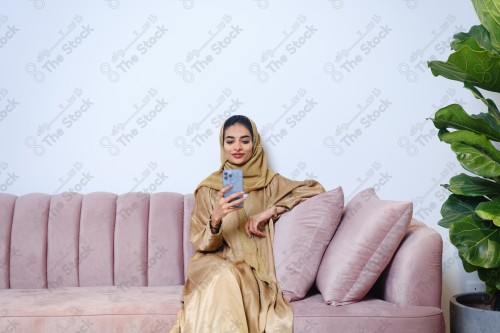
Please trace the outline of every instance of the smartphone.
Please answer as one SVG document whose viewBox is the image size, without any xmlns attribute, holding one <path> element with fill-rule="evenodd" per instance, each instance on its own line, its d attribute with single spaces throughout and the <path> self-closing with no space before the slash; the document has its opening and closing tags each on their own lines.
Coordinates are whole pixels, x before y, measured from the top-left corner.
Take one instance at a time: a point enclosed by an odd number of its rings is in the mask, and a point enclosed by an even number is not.
<svg viewBox="0 0 500 333">
<path fill-rule="evenodd" d="M 223 170 L 222 178 L 223 188 L 231 184 L 232 186 L 226 193 L 225 191 L 224 198 L 234 193 L 243 191 L 243 174 L 242 170 L 236 169 L 229 170 Z M 242 207 L 244 203 L 239 203 L 233 207 Z M 230 201 L 238 200 L 241 196 Z"/>
</svg>

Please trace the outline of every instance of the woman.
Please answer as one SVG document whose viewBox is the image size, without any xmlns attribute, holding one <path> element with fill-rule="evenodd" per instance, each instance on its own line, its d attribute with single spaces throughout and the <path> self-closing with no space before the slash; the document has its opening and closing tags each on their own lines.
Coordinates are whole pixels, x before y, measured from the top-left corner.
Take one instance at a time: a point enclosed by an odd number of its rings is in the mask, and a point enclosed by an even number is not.
<svg viewBox="0 0 500 333">
<path fill-rule="evenodd" d="M 323 188 L 318 182 L 310 180 L 302 182 L 289 180 L 269 169 L 260 136 L 254 123 L 245 116 L 236 115 L 227 119 L 220 131 L 221 167 L 200 183 L 195 192 L 195 204 L 191 219 L 190 240 L 193 247 L 197 252 L 190 259 L 183 296 L 183 306 L 171 332 L 293 332 L 293 314 L 290 304 L 284 299 L 276 279 L 272 248 L 275 222 L 282 214 L 306 199 L 323 192 Z M 223 169 L 241 169 L 243 173 L 244 192 L 238 192 L 224 198 L 224 194 L 231 186 L 222 188 L 222 173 Z M 243 208 L 234 207 L 244 201 Z"/>
</svg>

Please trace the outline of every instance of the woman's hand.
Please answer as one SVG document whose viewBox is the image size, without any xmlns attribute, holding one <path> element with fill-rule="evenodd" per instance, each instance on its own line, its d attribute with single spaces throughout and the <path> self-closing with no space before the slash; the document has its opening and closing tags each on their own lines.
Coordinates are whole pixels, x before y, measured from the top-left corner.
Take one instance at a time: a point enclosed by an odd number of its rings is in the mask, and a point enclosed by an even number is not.
<svg viewBox="0 0 500 333">
<path fill-rule="evenodd" d="M 212 227 L 218 227 L 224 217 L 230 213 L 238 210 L 244 207 L 234 207 L 245 200 L 247 196 L 244 196 L 244 192 L 237 192 L 232 194 L 225 198 L 224 197 L 224 193 L 228 191 L 233 185 L 229 185 L 221 189 L 219 193 L 219 198 L 215 206 L 211 216 L 212 220 Z M 241 198 L 233 201 L 230 204 L 229 201 L 237 198 L 241 196 Z"/>
<path fill-rule="evenodd" d="M 245 228 L 246 234 L 251 238 L 253 233 L 258 236 L 263 237 L 266 235 L 261 231 L 263 225 L 273 217 L 274 217 L 275 213 L 278 214 L 284 213 L 287 208 L 279 206 L 277 207 L 272 207 L 267 210 L 257 214 L 251 215 L 247 221 Z"/>
<path fill-rule="evenodd" d="M 245 228 L 246 234 L 251 238 L 253 234 L 262 237 L 266 236 L 261 230 L 262 226 L 270 219 L 274 216 L 275 208 L 273 207 L 265 211 L 250 216 L 247 221 Z"/>
</svg>

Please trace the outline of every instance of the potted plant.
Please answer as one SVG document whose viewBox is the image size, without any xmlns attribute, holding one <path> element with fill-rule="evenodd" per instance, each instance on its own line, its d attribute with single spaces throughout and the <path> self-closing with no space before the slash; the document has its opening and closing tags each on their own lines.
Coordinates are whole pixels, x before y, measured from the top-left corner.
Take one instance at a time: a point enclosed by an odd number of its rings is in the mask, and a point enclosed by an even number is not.
<svg viewBox="0 0 500 333">
<path fill-rule="evenodd" d="M 435 127 L 439 129 L 438 136 L 440 140 L 448 143 L 462 166 L 467 172 L 454 176 L 443 186 L 451 192 L 441 208 L 442 219 L 438 223 L 441 227 L 449 228 L 450 241 L 457 249 L 466 272 L 477 272 L 479 277 L 485 284 L 487 293 L 472 295 L 463 294 L 452 297 L 450 308 L 450 320 L 451 332 L 489 332 L 487 327 L 491 326 L 493 332 L 498 332 L 500 324 L 500 268 L 500 152 L 495 146 L 496 142 L 500 142 L 500 112 L 493 100 L 483 97 L 478 88 L 497 93 L 500 93 L 500 5 L 498 0 L 471 0 L 481 24 L 471 27 L 468 33 L 461 32 L 454 35 L 451 44 L 452 53 L 446 62 L 429 60 L 428 64 L 434 76 L 440 75 L 446 78 L 464 83 L 464 87 L 485 104 L 485 112 L 469 115 L 459 104 L 452 104 L 438 110 L 432 119 Z M 482 310 L 474 309 L 462 319 L 463 310 L 469 310 L 463 305 L 468 299 L 481 304 Z M 482 315 L 493 315 L 497 318 L 495 323 L 491 323 L 491 319 L 484 319 Z"/>
</svg>

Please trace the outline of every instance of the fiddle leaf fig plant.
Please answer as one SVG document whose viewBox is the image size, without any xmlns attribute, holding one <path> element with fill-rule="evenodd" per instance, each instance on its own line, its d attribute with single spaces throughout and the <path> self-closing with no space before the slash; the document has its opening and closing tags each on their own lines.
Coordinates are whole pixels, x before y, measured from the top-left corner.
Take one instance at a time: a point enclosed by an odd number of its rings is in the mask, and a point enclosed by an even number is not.
<svg viewBox="0 0 500 333">
<path fill-rule="evenodd" d="M 441 227 L 448 228 L 451 243 L 456 247 L 466 272 L 477 271 L 479 278 L 486 284 L 486 290 L 491 296 L 491 309 L 500 310 L 500 216 L 500 152 L 497 148 L 500 144 L 494 144 L 500 141 L 500 111 L 493 100 L 484 97 L 478 88 L 500 94 L 500 7 L 497 0 L 471 0 L 481 24 L 471 27 L 469 31 L 455 34 L 450 46 L 453 51 L 447 61 L 429 61 L 428 64 L 434 76 L 442 76 L 448 79 L 463 82 L 465 88 L 471 92 L 473 96 L 484 103 L 486 112 L 470 114 L 459 104 L 452 104 L 439 109 L 431 119 L 438 130 L 439 139 L 448 144 L 459 162 L 466 172 L 453 176 L 444 187 L 451 192 L 441 208 L 442 219 L 438 223 Z"/>
</svg>

